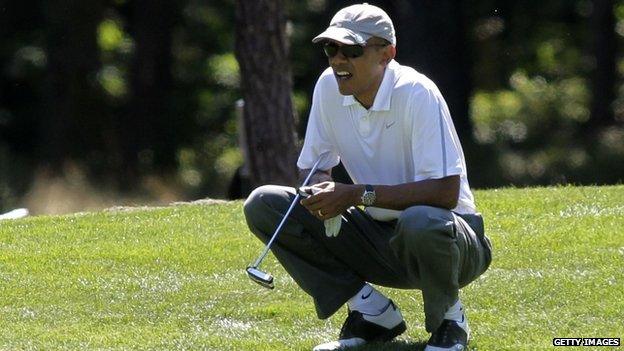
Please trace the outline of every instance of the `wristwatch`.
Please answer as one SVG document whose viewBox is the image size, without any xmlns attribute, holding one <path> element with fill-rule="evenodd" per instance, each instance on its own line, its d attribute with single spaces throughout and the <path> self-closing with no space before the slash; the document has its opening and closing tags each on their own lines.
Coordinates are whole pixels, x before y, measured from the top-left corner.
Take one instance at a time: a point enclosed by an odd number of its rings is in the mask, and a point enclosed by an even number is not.
<svg viewBox="0 0 624 351">
<path fill-rule="evenodd" d="M 368 184 L 366 185 L 365 186 L 365 190 L 362 196 L 361 195 L 361 200 L 364 206 L 372 206 L 375 202 L 376 198 L 376 194 L 374 189 L 372 185 Z"/>
</svg>

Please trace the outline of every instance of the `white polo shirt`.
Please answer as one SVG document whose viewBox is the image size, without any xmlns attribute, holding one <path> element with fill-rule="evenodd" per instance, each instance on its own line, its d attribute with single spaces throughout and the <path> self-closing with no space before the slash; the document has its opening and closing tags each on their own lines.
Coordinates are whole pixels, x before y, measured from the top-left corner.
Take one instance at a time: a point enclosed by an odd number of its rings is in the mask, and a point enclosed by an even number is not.
<svg viewBox="0 0 624 351">
<path fill-rule="evenodd" d="M 454 211 L 463 214 L 475 213 L 474 199 L 469 187 L 463 152 L 446 103 L 437 87 L 430 79 L 411 68 L 392 61 L 387 67 L 372 107 L 367 110 L 352 96 L 341 96 L 331 67 L 324 71 L 316 84 L 304 144 L 297 164 L 300 169 L 311 169 L 319 156 L 325 154 L 318 169 L 330 169 L 342 161 L 348 174 L 356 184 L 393 185 L 429 179 L 436 179 L 459 174 L 461 179 L 459 202 Z M 377 220 L 397 219 L 401 212 L 370 207 L 366 211 Z"/>
</svg>

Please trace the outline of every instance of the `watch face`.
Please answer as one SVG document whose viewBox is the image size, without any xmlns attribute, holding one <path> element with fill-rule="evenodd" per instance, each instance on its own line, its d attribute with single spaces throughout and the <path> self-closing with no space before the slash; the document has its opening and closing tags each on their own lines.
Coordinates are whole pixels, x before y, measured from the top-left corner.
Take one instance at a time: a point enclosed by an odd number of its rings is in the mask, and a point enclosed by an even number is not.
<svg viewBox="0 0 624 351">
<path fill-rule="evenodd" d="M 362 197 L 362 203 L 367 206 L 369 206 L 373 204 L 375 200 L 375 193 L 373 192 L 368 192 L 368 191 L 364 193 Z"/>
</svg>

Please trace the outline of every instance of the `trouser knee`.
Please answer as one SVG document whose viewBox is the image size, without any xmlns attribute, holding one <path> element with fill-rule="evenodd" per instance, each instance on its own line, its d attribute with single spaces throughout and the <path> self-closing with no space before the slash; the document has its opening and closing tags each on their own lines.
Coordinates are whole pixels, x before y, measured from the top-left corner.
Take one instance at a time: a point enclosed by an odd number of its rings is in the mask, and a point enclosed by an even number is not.
<svg viewBox="0 0 624 351">
<path fill-rule="evenodd" d="M 397 239 L 401 241 L 405 249 L 414 250 L 418 252 L 429 252 L 436 249 L 440 245 L 452 238 L 453 232 L 453 223 L 452 214 L 447 210 L 439 208 L 427 206 L 414 206 L 403 211 L 397 223 L 397 230 L 396 228 Z"/>
<path fill-rule="evenodd" d="M 244 214 L 248 225 L 252 228 L 256 227 L 263 230 L 268 230 L 276 225 L 271 219 L 276 217 L 272 214 L 276 211 L 280 211 L 283 207 L 288 206 L 288 194 L 283 187 L 269 185 L 265 185 L 259 187 L 252 191 L 245 201 L 243 207 Z M 261 236 L 256 230 L 252 230 L 257 236 Z"/>
<path fill-rule="evenodd" d="M 253 190 L 248 196 L 244 202 L 243 207 L 244 214 L 248 223 L 250 219 L 253 219 L 255 213 L 257 213 L 263 205 L 262 201 L 262 197 L 265 192 L 264 185 Z"/>
</svg>

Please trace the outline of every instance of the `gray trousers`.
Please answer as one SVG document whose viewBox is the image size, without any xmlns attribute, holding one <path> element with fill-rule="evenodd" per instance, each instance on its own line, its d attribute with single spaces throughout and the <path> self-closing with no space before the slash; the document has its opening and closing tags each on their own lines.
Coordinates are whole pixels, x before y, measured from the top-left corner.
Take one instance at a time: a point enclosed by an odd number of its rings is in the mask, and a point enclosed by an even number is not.
<svg viewBox="0 0 624 351">
<path fill-rule="evenodd" d="M 458 300 L 458 290 L 475 279 L 487 269 L 491 261 L 491 243 L 484 233 L 483 219 L 480 215 L 459 215 L 445 209 L 426 206 L 415 206 L 405 209 L 399 219 L 391 222 L 376 221 L 359 208 L 352 207 L 346 213 L 338 237 L 326 237 L 324 222 L 311 215 L 302 205 L 298 204 L 293 210 L 272 248 L 274 255 L 301 288 L 313 298 L 318 317 L 324 319 L 332 315 L 368 282 L 383 286 L 406 289 L 418 289 L 422 291 L 425 314 L 425 326 L 428 332 L 435 331 L 441 323 L 445 312 Z M 265 243 L 269 240 L 295 196 L 295 188 L 267 185 L 255 189 L 245 201 L 244 212 L 250 230 Z"/>
</svg>

